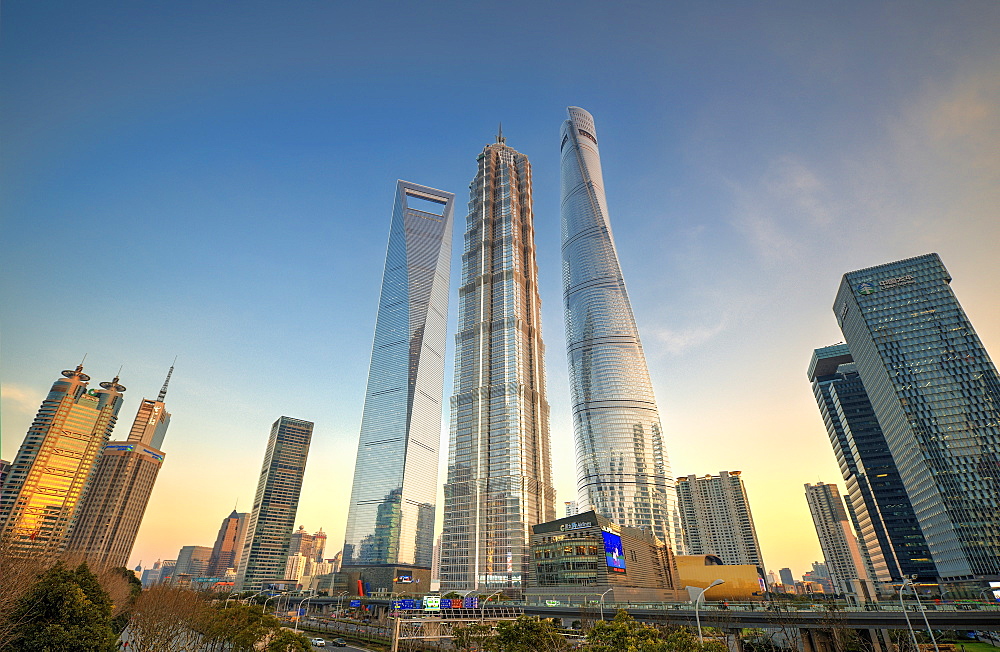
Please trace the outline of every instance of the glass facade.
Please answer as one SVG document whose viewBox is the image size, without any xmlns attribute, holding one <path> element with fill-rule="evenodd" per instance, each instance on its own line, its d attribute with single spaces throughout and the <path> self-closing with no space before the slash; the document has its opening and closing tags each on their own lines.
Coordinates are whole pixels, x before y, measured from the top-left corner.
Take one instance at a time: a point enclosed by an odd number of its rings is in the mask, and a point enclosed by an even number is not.
<svg viewBox="0 0 1000 652">
<path fill-rule="evenodd" d="M 486 146 L 478 158 L 478 171 L 470 186 L 470 197 L 464 245 L 456 340 L 455 391 L 451 401 L 451 423 L 440 569 L 441 591 L 460 590 L 501 591 L 518 596 L 524 588 L 531 525 L 555 519 L 555 494 L 551 479 L 549 408 L 545 393 L 544 350 L 542 342 L 533 221 L 531 167 L 527 157 L 507 146 L 500 135 L 497 143 Z"/>
<path fill-rule="evenodd" d="M 282 580 L 287 559 L 314 423 L 282 416 L 273 424 L 248 525 L 235 587 L 238 590 L 261 590 L 272 580 Z"/>
<path fill-rule="evenodd" d="M 833 307 L 922 531 L 940 579 L 949 583 L 1000 577 L 1000 406 L 1000 380 L 994 365 L 951 289 L 950 276 L 937 254 L 929 254 L 845 274 Z"/>
<path fill-rule="evenodd" d="M 589 508 L 623 526 L 647 529 L 677 550 L 682 550 L 675 491 L 662 436 L 658 410 L 643 351 L 614 244 L 605 197 L 597 139 L 592 116 L 582 108 L 570 107 L 561 131 L 561 207 L 563 275 L 567 350 L 571 384 L 580 508 Z"/>
<path fill-rule="evenodd" d="M 0 493 L 0 536 L 10 539 L 11 545 L 34 555 L 55 554 L 63 551 L 79 509 L 80 501 L 93 475 L 96 459 L 114 428 L 125 390 L 116 377 L 111 382 L 101 382 L 99 390 L 87 390 L 88 376 L 81 365 L 74 370 L 62 371 L 63 378 L 54 383 L 26 435 Z"/>
<path fill-rule="evenodd" d="M 68 549 L 82 556 L 92 567 L 125 567 L 130 555 L 157 476 L 164 459 L 164 453 L 160 450 L 170 419 L 164 403 L 168 382 L 174 368 L 172 366 L 157 400 L 142 399 L 127 441 L 115 441 L 107 443 L 97 461 L 92 479 L 82 501 L 69 538 Z"/>
<path fill-rule="evenodd" d="M 815 350 L 808 371 L 815 396 L 848 491 L 848 506 L 852 509 L 857 533 L 871 562 L 871 576 L 881 581 L 898 580 L 915 576 L 924 581 L 933 580 L 937 575 L 928 549 L 905 489 L 847 345 L 840 344 Z"/>
<path fill-rule="evenodd" d="M 393 210 L 353 484 L 347 522 L 343 560 L 344 567 L 401 564 L 430 569 L 432 559 L 447 320 L 454 194 L 399 180 Z"/>
</svg>

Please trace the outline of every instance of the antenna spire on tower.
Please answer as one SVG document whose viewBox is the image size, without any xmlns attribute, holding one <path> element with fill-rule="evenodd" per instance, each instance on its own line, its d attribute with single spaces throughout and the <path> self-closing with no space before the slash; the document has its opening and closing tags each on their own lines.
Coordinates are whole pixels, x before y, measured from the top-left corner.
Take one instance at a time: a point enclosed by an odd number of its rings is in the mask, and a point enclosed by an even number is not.
<svg viewBox="0 0 1000 652">
<path fill-rule="evenodd" d="M 168 386 L 176 361 L 176 355 L 175 359 L 170 368 L 167 375 L 164 383 L 161 389 L 157 399 L 159 402 L 163 402 L 165 398 L 167 392 Z"/>
<path fill-rule="evenodd" d="M 506 140 L 502 133 L 502 122 L 500 122 L 498 128 L 497 143 L 504 144 L 505 144 L 505 140 Z"/>
</svg>

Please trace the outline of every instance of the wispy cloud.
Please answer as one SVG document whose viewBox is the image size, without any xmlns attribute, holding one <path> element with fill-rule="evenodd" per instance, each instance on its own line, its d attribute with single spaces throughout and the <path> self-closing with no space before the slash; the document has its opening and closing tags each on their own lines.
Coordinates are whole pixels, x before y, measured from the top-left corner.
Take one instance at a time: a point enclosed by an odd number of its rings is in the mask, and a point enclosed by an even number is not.
<svg viewBox="0 0 1000 652">
<path fill-rule="evenodd" d="M 815 239 L 815 231 L 823 229 L 832 222 L 831 200 L 825 184 L 818 173 L 796 157 L 784 155 L 773 160 L 759 177 L 750 183 L 731 184 L 735 202 L 733 223 L 747 238 L 748 244 L 766 264 L 773 265 L 804 254 L 807 243 Z"/>
<path fill-rule="evenodd" d="M 19 416 L 30 415 L 37 409 L 41 397 L 38 396 L 37 390 L 33 391 L 19 385 L 10 383 L 4 383 L 0 389 L 0 399 L 3 403 L 3 409 L 6 414 L 15 414 Z"/>
<path fill-rule="evenodd" d="M 712 339 L 727 329 L 727 320 L 724 316 L 715 326 L 698 326 L 682 329 L 657 328 L 652 331 L 657 346 L 670 354 L 677 355 L 698 347 Z"/>
</svg>

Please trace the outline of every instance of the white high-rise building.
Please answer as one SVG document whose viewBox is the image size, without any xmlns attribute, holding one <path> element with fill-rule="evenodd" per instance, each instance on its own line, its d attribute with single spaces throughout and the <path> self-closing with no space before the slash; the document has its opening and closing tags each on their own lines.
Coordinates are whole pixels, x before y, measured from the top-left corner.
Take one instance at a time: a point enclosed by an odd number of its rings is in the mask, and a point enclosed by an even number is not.
<svg viewBox="0 0 1000 652">
<path fill-rule="evenodd" d="M 763 567 L 763 562 L 748 499 L 740 471 L 722 472 L 718 475 L 698 476 L 694 475 L 678 478 L 676 484 L 679 509 L 682 524 L 684 548 L 683 555 L 716 555 L 725 563 L 737 565 L 748 564 Z"/>
<path fill-rule="evenodd" d="M 579 107 L 570 107 L 561 131 L 561 197 L 562 251 L 567 353 L 570 372 L 580 510 L 590 509 L 620 525 L 646 529 L 679 549 L 680 533 L 674 486 L 663 440 L 659 414 L 642 347 L 616 251 L 604 190 L 596 127 L 592 115 Z"/>
<path fill-rule="evenodd" d="M 835 592 L 841 593 L 845 592 L 852 593 L 857 591 L 856 582 L 868 583 L 870 579 L 857 537 L 852 529 L 844 501 L 839 492 L 837 486 L 820 482 L 815 485 L 805 484 L 806 496 L 810 511 L 826 564 Z"/>
</svg>

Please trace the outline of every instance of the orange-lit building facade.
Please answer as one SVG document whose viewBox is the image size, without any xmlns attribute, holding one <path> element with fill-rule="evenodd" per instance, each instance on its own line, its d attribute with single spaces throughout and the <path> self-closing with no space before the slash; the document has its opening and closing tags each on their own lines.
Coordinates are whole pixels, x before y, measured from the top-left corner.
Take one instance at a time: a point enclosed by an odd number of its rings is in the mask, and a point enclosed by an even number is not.
<svg viewBox="0 0 1000 652">
<path fill-rule="evenodd" d="M 155 481 L 165 455 L 160 449 L 170 418 L 164 402 L 172 367 L 157 400 L 143 399 L 127 440 L 107 442 L 97 462 L 93 478 L 80 506 L 69 540 L 68 549 L 80 555 L 94 567 L 122 567 L 127 564 Z"/>
<path fill-rule="evenodd" d="M 116 379 L 100 383 L 101 389 L 88 389 L 89 378 L 80 364 L 76 369 L 63 371 L 62 378 L 54 382 L 26 435 L 0 493 L 0 536 L 15 548 L 31 554 L 56 554 L 64 550 L 82 498 L 91 478 L 96 460 L 115 425 L 125 389 Z"/>
</svg>

